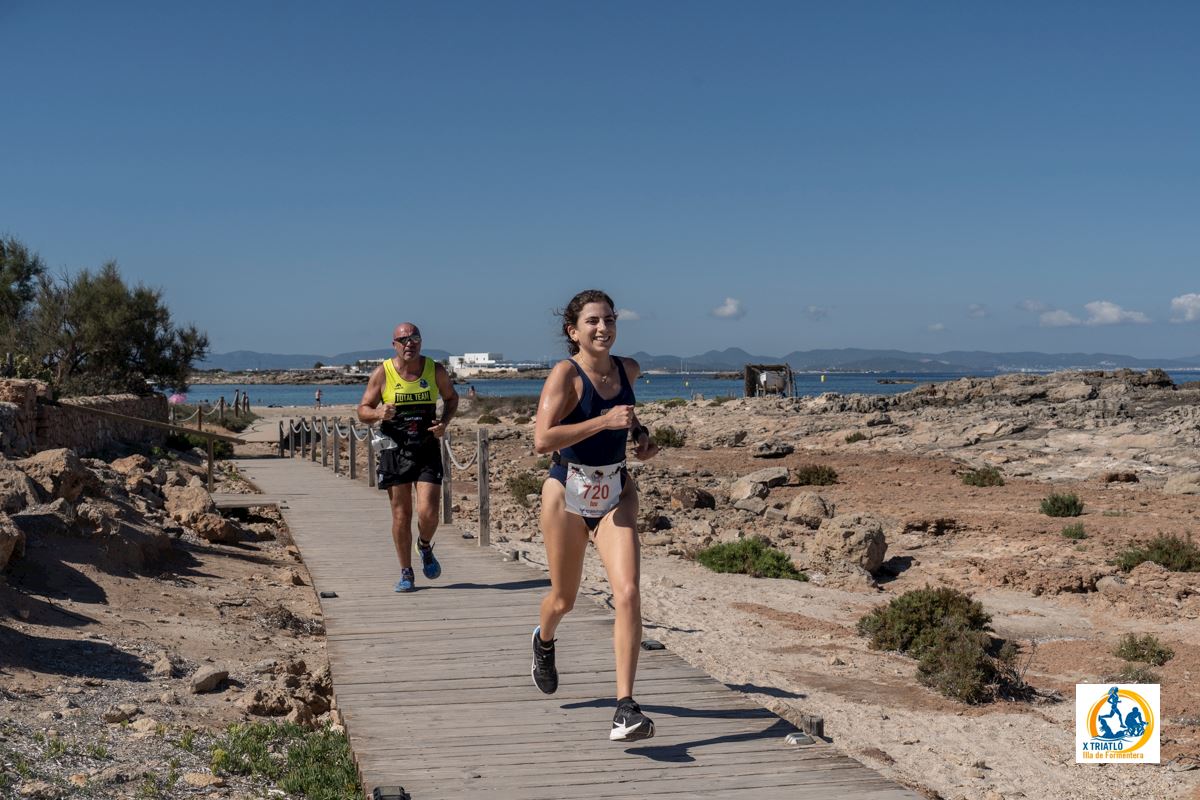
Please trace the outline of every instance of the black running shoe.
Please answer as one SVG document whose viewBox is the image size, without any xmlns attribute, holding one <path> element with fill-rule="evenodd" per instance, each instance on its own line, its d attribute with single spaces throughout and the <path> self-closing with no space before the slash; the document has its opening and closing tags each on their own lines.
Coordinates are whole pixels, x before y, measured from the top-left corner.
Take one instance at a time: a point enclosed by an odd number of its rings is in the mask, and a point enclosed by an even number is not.
<svg viewBox="0 0 1200 800">
<path fill-rule="evenodd" d="M 533 659 L 531 671 L 534 683 L 540 691 L 546 694 L 554 694 L 558 687 L 558 675 L 555 664 L 555 639 L 546 644 L 540 638 L 540 626 L 534 628 L 532 637 Z"/>
<path fill-rule="evenodd" d="M 618 706 L 614 715 L 610 737 L 610 741 L 632 741 L 650 738 L 654 736 L 654 723 L 642 713 L 638 704 L 631 698 L 623 698 L 618 701 Z"/>
</svg>

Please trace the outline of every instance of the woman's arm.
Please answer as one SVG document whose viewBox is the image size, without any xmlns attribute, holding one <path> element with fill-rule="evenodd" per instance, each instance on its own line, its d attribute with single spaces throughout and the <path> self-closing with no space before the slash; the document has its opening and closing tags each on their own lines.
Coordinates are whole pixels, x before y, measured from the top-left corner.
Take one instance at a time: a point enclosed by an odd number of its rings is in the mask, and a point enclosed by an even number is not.
<svg viewBox="0 0 1200 800">
<path fill-rule="evenodd" d="M 602 416 L 569 425 L 561 425 L 561 421 L 578 402 L 578 393 L 574 386 L 575 370 L 569 361 L 561 361 L 553 368 L 543 387 L 539 401 L 534 437 L 535 451 L 541 455 L 568 447 L 604 430 L 617 430 L 630 427 L 633 416 L 633 406 L 616 406 Z"/>
</svg>

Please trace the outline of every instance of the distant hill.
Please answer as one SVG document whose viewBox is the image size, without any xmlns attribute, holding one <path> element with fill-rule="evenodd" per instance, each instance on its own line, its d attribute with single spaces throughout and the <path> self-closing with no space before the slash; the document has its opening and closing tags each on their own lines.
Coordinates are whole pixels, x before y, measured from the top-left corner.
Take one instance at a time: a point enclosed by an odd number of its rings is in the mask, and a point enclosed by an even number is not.
<svg viewBox="0 0 1200 800">
<path fill-rule="evenodd" d="M 339 365 L 350 364 L 360 360 L 381 360 L 393 354 L 392 348 L 349 352 L 332 355 L 308 354 L 277 354 L 243 350 L 209 355 L 207 359 L 197 365 L 198 369 L 218 369 L 227 371 L 309 369 L 317 362 L 328 365 Z M 425 349 L 423 354 L 441 361 L 447 359 L 451 353 L 434 349 Z"/>
<path fill-rule="evenodd" d="M 1200 355 L 1178 359 L 1146 359 L 1107 353 L 1068 353 L 952 351 L 941 353 L 920 353 L 896 350 L 851 348 L 794 351 L 783 356 L 755 355 L 738 348 L 728 348 L 688 356 L 651 354 L 641 351 L 631 354 L 645 370 L 740 371 L 746 363 L 789 363 L 793 369 L 808 371 L 964 373 L 1023 371 L 1046 371 L 1076 368 L 1084 369 L 1149 368 L 1177 369 L 1200 368 Z M 348 364 L 361 359 L 380 360 L 392 354 L 389 348 L 326 355 L 310 354 L 278 354 L 238 351 L 211 355 L 199 365 L 199 369 L 256 370 L 309 369 L 318 361 L 324 364 Z M 423 350 L 425 355 L 444 361 L 451 355 L 446 350 Z"/>
</svg>

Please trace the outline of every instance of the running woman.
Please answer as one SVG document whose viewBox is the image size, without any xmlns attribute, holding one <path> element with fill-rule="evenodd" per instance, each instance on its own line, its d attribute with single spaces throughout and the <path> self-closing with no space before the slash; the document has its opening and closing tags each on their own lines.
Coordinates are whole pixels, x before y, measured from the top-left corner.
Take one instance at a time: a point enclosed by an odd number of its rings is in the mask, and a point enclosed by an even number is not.
<svg viewBox="0 0 1200 800">
<path fill-rule="evenodd" d="M 610 355 L 617 331 L 613 300 L 601 290 L 587 290 L 576 295 L 562 312 L 562 329 L 571 358 L 555 364 L 541 392 L 535 430 L 535 449 L 539 454 L 553 453 L 549 476 L 542 488 L 541 522 L 552 588 L 541 603 L 540 624 L 533 630 L 533 680 L 540 691 L 552 695 L 558 688 L 554 635 L 561 620 L 573 607 L 581 581 L 585 552 L 590 538 L 594 542 L 608 575 L 616 613 L 614 632 L 617 704 L 609 739 L 627 742 L 654 736 L 654 723 L 642 713 L 632 696 L 642 634 L 640 603 L 640 550 L 636 527 L 638 500 L 637 485 L 624 467 L 627 442 L 632 434 L 637 460 L 648 460 L 659 451 L 635 415 L 633 386 L 641 371 L 636 360 Z"/>
</svg>

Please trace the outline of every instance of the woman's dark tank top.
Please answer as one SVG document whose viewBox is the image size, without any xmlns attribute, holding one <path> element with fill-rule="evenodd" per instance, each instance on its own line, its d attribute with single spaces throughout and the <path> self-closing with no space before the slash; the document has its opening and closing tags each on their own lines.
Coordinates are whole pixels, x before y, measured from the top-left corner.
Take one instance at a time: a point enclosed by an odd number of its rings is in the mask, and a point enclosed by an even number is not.
<svg viewBox="0 0 1200 800">
<path fill-rule="evenodd" d="M 634 391 L 627 378 L 621 358 L 612 357 L 616 365 L 621 385 L 620 391 L 611 399 L 604 399 L 597 391 L 584 370 L 573 359 L 569 359 L 582 379 L 582 393 L 578 403 L 567 416 L 562 419 L 560 424 L 576 424 L 599 416 L 607 410 L 619 405 L 635 405 Z M 561 461 L 596 466 L 614 464 L 625 460 L 628 429 L 604 430 L 559 451 Z"/>
</svg>

